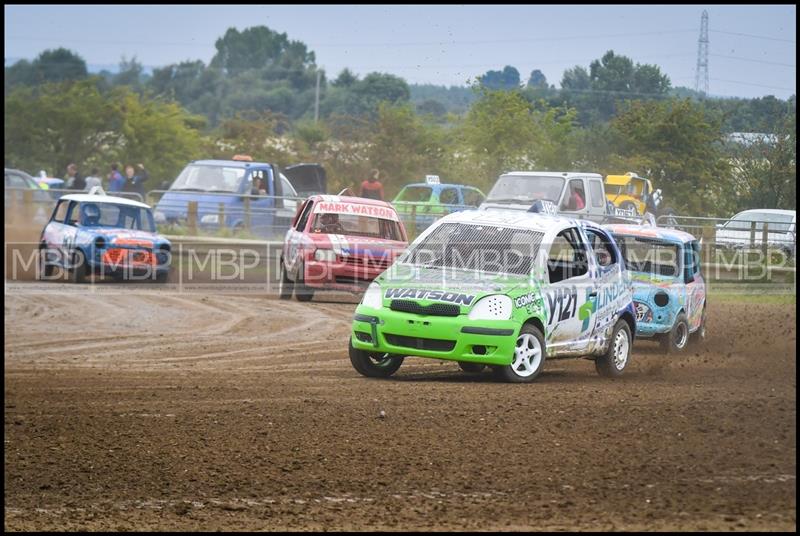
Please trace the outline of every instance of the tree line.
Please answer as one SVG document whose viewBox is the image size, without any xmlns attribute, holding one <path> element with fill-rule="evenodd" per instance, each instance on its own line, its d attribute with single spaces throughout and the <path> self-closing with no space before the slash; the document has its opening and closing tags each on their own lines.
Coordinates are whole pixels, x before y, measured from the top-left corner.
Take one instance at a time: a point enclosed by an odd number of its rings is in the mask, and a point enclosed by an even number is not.
<svg viewBox="0 0 800 536">
<path fill-rule="evenodd" d="M 616 173 L 631 171 L 650 176 L 664 191 L 670 205 L 686 213 L 723 215 L 750 206 L 794 207 L 796 99 L 713 99 L 673 86 L 660 69 L 609 51 L 586 68 L 579 65 L 565 71 L 558 90 L 536 69 L 523 85 L 519 72 L 510 66 L 478 76 L 470 87 L 410 86 L 401 78 L 384 72 L 359 77 L 346 68 L 330 81 L 316 65 L 314 53 L 301 43 L 261 25 L 241 31 L 231 28 L 216 43 L 216 53 L 208 65 L 198 60 L 164 66 L 147 75 L 136 59 L 124 60 L 118 73 L 88 74 L 84 59 L 65 49 L 46 51 L 31 62 L 21 61 L 5 69 L 5 165 L 34 171 L 43 167 L 57 173 L 73 160 L 86 167 L 115 162 L 144 161 L 156 182 L 169 183 L 190 158 L 227 157 L 240 152 L 284 165 L 302 161 L 319 161 L 329 170 L 331 189 L 356 185 L 371 167 L 381 168 L 388 195 L 432 172 L 446 180 L 489 188 L 499 173 L 517 168 Z M 773 134 L 770 142 L 743 146 L 727 142 L 728 132 L 755 131 Z M 319 122 L 313 122 L 315 90 L 320 78 Z"/>
</svg>

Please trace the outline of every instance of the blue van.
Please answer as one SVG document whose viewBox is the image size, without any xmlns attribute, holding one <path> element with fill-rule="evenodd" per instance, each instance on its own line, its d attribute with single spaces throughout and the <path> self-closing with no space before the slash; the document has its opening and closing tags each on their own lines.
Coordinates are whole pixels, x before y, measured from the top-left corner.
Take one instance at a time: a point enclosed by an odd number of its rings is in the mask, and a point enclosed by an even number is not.
<svg viewBox="0 0 800 536">
<path fill-rule="evenodd" d="M 267 238 L 282 236 L 295 215 L 298 202 L 298 195 L 293 186 L 274 164 L 255 162 L 245 157 L 232 160 L 200 160 L 189 163 L 183 170 L 155 206 L 154 217 L 157 224 L 186 224 L 188 217 L 188 206 L 191 201 L 197 202 L 197 228 L 205 232 L 213 232 L 224 226 L 234 230 L 242 230 L 249 226 L 251 233 Z"/>
</svg>

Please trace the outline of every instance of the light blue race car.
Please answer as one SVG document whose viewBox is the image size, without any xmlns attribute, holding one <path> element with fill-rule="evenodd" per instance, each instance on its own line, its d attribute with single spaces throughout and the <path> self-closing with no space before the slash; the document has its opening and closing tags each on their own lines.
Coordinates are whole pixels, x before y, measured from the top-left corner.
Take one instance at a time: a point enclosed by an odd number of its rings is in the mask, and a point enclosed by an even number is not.
<svg viewBox="0 0 800 536">
<path fill-rule="evenodd" d="M 637 317 L 636 328 L 637 338 L 653 338 L 659 341 L 664 353 L 676 353 L 684 350 L 690 342 L 700 342 L 706 338 L 706 308 L 707 302 L 706 287 L 701 271 L 699 240 L 689 234 L 678 230 L 644 226 L 614 224 L 605 226 L 612 234 L 621 251 L 634 284 L 634 302 Z"/>
</svg>

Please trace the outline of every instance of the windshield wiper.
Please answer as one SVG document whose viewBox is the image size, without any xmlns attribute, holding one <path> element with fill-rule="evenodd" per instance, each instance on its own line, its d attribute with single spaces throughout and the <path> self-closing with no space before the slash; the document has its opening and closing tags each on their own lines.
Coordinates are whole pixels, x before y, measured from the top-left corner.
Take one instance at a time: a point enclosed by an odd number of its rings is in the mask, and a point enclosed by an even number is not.
<svg viewBox="0 0 800 536">
<path fill-rule="evenodd" d="M 174 191 L 189 191 L 202 192 L 206 192 L 207 190 L 192 187 L 188 187 L 186 188 L 175 188 L 171 190 Z"/>
</svg>

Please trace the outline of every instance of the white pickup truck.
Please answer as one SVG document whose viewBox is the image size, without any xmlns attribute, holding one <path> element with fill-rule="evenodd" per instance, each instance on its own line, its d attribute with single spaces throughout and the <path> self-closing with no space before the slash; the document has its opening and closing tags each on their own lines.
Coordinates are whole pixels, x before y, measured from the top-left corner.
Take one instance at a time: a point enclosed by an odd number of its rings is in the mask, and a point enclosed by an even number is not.
<svg viewBox="0 0 800 536">
<path fill-rule="evenodd" d="M 505 173 L 499 177 L 480 209 L 504 209 L 529 210 L 536 201 L 546 201 L 556 205 L 558 212 L 577 218 L 587 219 L 600 223 L 608 223 L 619 218 L 636 217 L 634 213 L 616 207 L 606 198 L 602 176 L 595 173 L 517 171 Z"/>
</svg>

